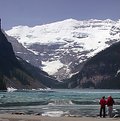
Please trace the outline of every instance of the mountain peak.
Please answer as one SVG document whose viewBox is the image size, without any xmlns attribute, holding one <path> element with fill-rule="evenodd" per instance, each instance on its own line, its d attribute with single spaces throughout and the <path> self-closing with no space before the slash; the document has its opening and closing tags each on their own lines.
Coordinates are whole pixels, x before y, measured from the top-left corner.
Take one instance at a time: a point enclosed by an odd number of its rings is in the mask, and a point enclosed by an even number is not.
<svg viewBox="0 0 120 121">
<path fill-rule="evenodd" d="M 71 18 L 69 19 L 64 20 L 62 21 L 71 22 L 78 22 L 78 20 Z"/>
<path fill-rule="evenodd" d="M 118 22 L 107 19 L 105 20 L 101 20 L 93 19 L 80 21 L 70 18 L 72 19 L 67 19 L 63 21 L 59 21 L 54 23 L 44 25 L 27 28 L 27 27 L 18 29 L 20 28 L 16 29 L 18 30 L 12 29 L 8 31 L 7 30 L 7 34 L 14 37 L 27 49 L 36 54 L 36 63 L 42 62 L 43 66 L 40 68 L 43 68 L 45 72 L 46 71 L 53 74 L 61 79 L 63 76 L 65 74 L 70 76 L 70 72 L 71 74 L 75 65 L 76 66 L 80 64 L 78 63 L 82 63 L 102 50 L 108 47 L 112 44 L 118 41 L 119 41 L 119 31 L 118 27 L 112 27 Z M 18 50 L 20 51 L 15 53 L 22 53 L 22 50 Z M 40 64 L 38 64 L 38 67 L 40 67 Z M 55 69 L 50 69 L 53 68 Z"/>
</svg>

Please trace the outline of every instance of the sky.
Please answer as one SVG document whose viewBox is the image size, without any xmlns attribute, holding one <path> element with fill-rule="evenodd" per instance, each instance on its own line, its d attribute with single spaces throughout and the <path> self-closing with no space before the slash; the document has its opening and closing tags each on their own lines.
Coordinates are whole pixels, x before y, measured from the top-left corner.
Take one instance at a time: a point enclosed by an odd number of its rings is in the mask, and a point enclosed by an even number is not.
<svg viewBox="0 0 120 121">
<path fill-rule="evenodd" d="M 72 18 L 78 20 L 98 19 L 104 20 L 105 19 L 109 19 L 116 20 L 120 19 L 120 0 L 0 0 L 0 17 L 2 20 L 2 27 L 4 30 L 8 30 L 15 26 L 24 25 L 28 26 L 32 26 L 41 25 L 63 20 Z"/>
</svg>

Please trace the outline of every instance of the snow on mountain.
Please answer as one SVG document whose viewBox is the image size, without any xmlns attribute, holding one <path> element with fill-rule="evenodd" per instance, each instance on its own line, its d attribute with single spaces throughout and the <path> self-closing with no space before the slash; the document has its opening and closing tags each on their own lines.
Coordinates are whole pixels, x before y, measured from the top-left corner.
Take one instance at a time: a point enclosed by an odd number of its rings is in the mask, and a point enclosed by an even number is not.
<svg viewBox="0 0 120 121">
<path fill-rule="evenodd" d="M 108 47 L 112 44 L 120 40 L 120 20 L 116 21 L 108 20 L 110 19 L 104 20 L 97 20 L 93 19 L 89 20 L 79 21 L 72 19 L 68 19 L 66 20 L 49 24 L 36 26 L 34 27 L 22 26 L 18 26 L 14 27 L 10 30 L 6 31 L 7 34 L 17 39 L 19 43 L 20 43 L 27 49 L 32 52 L 41 59 L 43 66 L 42 65 L 43 70 L 56 77 L 60 80 L 70 76 L 73 72 L 72 69 L 73 71 L 74 66 L 78 65 L 102 50 Z"/>
</svg>

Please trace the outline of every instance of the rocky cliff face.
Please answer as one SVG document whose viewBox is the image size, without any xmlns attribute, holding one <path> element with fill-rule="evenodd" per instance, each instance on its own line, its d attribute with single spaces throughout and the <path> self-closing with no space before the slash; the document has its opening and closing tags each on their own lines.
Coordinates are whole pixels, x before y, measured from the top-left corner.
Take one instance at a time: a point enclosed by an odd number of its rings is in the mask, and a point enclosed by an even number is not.
<svg viewBox="0 0 120 121">
<path fill-rule="evenodd" d="M 55 85 L 50 83 L 57 82 L 57 81 L 53 79 L 46 73 L 37 68 L 26 62 L 18 57 L 16 58 L 11 44 L 7 39 L 1 30 L 0 31 L 0 89 L 3 90 L 7 89 L 7 87 L 11 87 L 19 89 L 29 89 L 36 88 L 34 89 L 41 88 L 52 87 L 51 85 L 53 85 L 53 86 Z M 46 81 L 46 80 L 48 80 L 47 84 Z"/>
<path fill-rule="evenodd" d="M 20 67 L 20 64 L 19 64 L 17 59 L 16 58 L 14 53 L 13 50 L 11 43 L 7 41 L 6 37 L 5 36 L 2 32 L 0 29 L 0 70 L 4 73 L 2 74 L 6 74 L 7 75 L 9 71 L 13 69 L 13 67 Z"/>
<path fill-rule="evenodd" d="M 21 58 L 25 60 L 29 63 L 30 63 L 35 66 L 40 68 L 42 64 L 41 63 L 41 58 L 28 49 L 23 46 L 22 44 L 17 41 L 18 40 L 14 38 L 10 36 L 9 36 L 5 33 L 4 33 L 7 38 L 12 45 L 13 47 L 13 51 L 14 49 L 15 55 L 16 55 L 20 57 L 23 57 Z"/>
</svg>

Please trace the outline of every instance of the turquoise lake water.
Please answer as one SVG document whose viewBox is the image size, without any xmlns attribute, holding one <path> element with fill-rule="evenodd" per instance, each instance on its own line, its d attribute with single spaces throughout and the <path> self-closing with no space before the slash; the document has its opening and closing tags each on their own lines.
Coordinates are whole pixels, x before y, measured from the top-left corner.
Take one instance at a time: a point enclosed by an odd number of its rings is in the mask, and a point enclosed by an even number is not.
<svg viewBox="0 0 120 121">
<path fill-rule="evenodd" d="M 46 116 L 62 116 L 66 115 L 77 116 L 95 116 L 99 115 L 99 99 L 103 96 L 105 96 L 107 98 L 110 94 L 114 99 L 115 100 L 114 111 L 112 112 L 116 112 L 120 110 L 120 90 L 106 90 L 86 89 L 55 89 L 53 90 L 19 90 L 11 92 L 0 92 L 0 113 L 6 113 L 4 112 L 10 113 L 23 112 L 26 114 L 36 114 Z"/>
</svg>

